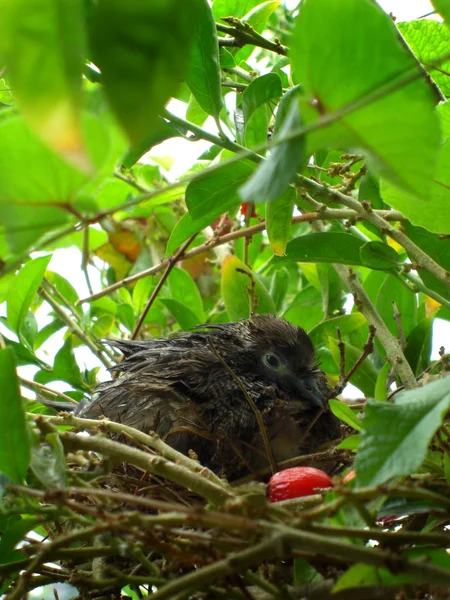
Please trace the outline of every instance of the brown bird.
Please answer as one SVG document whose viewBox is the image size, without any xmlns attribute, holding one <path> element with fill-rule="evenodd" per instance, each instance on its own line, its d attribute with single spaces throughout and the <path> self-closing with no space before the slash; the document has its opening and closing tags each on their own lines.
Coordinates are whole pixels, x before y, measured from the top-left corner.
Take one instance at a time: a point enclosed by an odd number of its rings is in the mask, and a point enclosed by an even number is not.
<svg viewBox="0 0 450 600">
<path fill-rule="evenodd" d="M 315 451 L 321 445 L 340 436 L 339 422 L 327 407 L 327 399 L 332 395 L 324 374 L 317 366 L 312 342 L 304 330 L 272 315 L 253 315 L 239 322 L 200 325 L 195 331 L 166 338 L 141 341 L 107 341 L 121 350 L 126 358 L 115 369 L 121 373 L 119 378 L 101 384 L 93 401 L 86 406 L 76 407 L 78 416 L 89 418 L 107 417 L 146 432 L 155 431 L 173 447 L 186 454 L 191 450 L 195 452 L 201 463 L 231 479 L 268 467 L 270 463 L 267 441 L 274 461 L 278 462 Z"/>
</svg>

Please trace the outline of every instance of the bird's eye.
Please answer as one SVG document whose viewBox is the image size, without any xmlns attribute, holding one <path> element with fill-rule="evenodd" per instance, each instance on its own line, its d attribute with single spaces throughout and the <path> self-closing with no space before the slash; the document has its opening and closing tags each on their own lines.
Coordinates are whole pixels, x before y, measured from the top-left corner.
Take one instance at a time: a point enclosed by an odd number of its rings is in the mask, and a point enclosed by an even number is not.
<svg viewBox="0 0 450 600">
<path fill-rule="evenodd" d="M 268 353 L 264 355 L 264 360 L 268 366 L 272 367 L 272 368 L 276 369 L 280 367 L 280 362 L 279 358 L 275 355 L 270 353 Z"/>
</svg>

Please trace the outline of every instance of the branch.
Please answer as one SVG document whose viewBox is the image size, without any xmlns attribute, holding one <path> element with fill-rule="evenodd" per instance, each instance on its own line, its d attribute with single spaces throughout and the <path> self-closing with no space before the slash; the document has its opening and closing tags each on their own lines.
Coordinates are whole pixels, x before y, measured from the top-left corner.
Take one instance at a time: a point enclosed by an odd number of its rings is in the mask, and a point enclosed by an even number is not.
<svg viewBox="0 0 450 600">
<path fill-rule="evenodd" d="M 238 230 L 222 236 L 215 236 L 184 254 L 182 259 L 189 259 L 208 250 L 225 244 L 240 238 L 249 237 L 266 229 L 265 221 L 247 228 L 242 228 Z M 92 295 L 77 301 L 77 305 L 95 300 L 111 293 L 123 286 L 127 285 L 147 276 L 153 275 L 166 268 L 169 263 L 177 253 L 173 253 L 170 257 L 163 260 L 160 264 L 125 278 L 111 285 Z M 293 217 L 291 223 L 311 222 L 325 220 L 339 220 L 358 216 L 353 210 L 323 208 L 319 211 L 304 214 Z M 406 219 L 398 211 L 379 211 L 388 221 L 401 221 Z"/>
</svg>

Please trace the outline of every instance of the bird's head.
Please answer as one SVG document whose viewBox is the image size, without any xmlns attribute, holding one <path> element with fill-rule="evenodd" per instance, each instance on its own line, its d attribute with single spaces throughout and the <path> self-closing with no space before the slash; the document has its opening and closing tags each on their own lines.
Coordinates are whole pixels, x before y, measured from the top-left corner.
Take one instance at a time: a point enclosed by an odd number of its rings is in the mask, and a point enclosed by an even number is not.
<svg viewBox="0 0 450 600">
<path fill-rule="evenodd" d="M 274 384 L 286 393 L 293 399 L 297 399 L 305 403 L 309 409 L 325 409 L 325 399 L 318 385 L 319 378 L 323 380 L 323 374 L 317 365 L 312 341 L 304 330 L 272 315 L 254 315 L 249 321 L 249 339 L 252 350 L 257 362 L 256 366 L 259 372 L 268 383 Z"/>
</svg>

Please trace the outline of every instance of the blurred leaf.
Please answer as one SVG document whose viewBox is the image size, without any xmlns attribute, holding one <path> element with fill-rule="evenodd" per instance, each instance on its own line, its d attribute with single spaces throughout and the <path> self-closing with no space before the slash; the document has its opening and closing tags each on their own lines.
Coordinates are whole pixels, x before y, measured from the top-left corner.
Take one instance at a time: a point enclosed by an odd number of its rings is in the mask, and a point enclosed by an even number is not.
<svg viewBox="0 0 450 600">
<path fill-rule="evenodd" d="M 7 308 L 8 322 L 11 327 L 20 336 L 21 328 L 29 308 L 35 299 L 39 287 L 51 258 L 51 254 L 33 260 L 27 263 L 19 272 L 11 286 L 8 294 L 7 303 Z"/>
<path fill-rule="evenodd" d="M 192 329 L 197 325 L 201 323 L 201 319 L 192 311 L 186 306 L 182 303 L 176 300 L 165 298 L 160 298 L 160 302 L 165 305 L 172 315 L 177 321 L 180 325 L 182 329 L 188 331 Z"/>
<path fill-rule="evenodd" d="M 398 266 L 401 262 L 400 258 L 395 250 L 386 244 L 376 241 L 365 243 L 360 249 L 360 255 L 363 265 L 372 269 L 381 270 L 389 270 Z"/>
<path fill-rule="evenodd" d="M 34 135 L 20 116 L 0 122 L 0 169 L 2 173 L 0 180 L 0 219 L 5 227 L 7 241 L 13 252 L 20 252 L 29 247 L 46 232 L 58 228 L 68 220 L 68 213 L 64 212 L 66 204 L 71 204 L 81 188 L 89 179 L 87 175 L 80 172 L 57 155 Z M 90 115 L 83 115 L 83 129 L 91 163 L 99 170 L 102 166 L 110 149 L 108 134 L 101 122 Z M 24 165 L 26 165 L 26 177 L 24 177 Z"/>
<path fill-rule="evenodd" d="M 270 290 L 270 294 L 274 302 L 276 308 L 276 312 L 279 313 L 283 305 L 283 302 L 287 293 L 289 283 L 290 279 L 290 275 L 289 271 L 284 267 L 282 267 L 277 269 L 274 273 L 271 284 Z"/>
<path fill-rule="evenodd" d="M 255 164 L 246 160 L 242 160 L 237 163 L 226 166 L 217 171 L 211 173 L 207 171 L 187 186 L 186 193 L 186 203 L 192 219 L 202 219 L 207 216 L 221 214 L 241 202 L 237 192 L 239 187 L 255 169 Z"/>
<path fill-rule="evenodd" d="M 283 194 L 304 160 L 304 137 L 299 137 L 271 147 L 270 154 L 267 159 L 261 162 L 256 170 L 249 179 L 239 190 L 240 196 L 244 201 L 257 203 L 268 200 L 268 208 L 272 208 L 270 201 L 274 201 Z M 297 103 L 300 87 L 296 86 L 287 92 L 280 101 L 274 132 L 274 141 L 285 136 L 301 124 Z"/>
<path fill-rule="evenodd" d="M 14 560 L 12 556 L 15 548 L 23 539 L 26 534 L 34 529 L 42 520 L 38 518 L 29 516 L 23 516 L 16 519 L 11 519 L 11 517 L 2 517 L 0 520 L 1 533 L 2 533 L 0 541 L 0 563 L 3 564 Z M 23 558 L 23 554 L 21 554 L 16 560 Z"/>
<path fill-rule="evenodd" d="M 187 271 L 175 267 L 172 270 L 168 278 L 168 284 L 172 299 L 177 301 L 186 306 L 195 314 L 200 322 L 204 322 L 205 318 L 203 306 L 203 301 L 199 289 Z"/>
<path fill-rule="evenodd" d="M 418 77 L 406 84 L 402 81 L 417 70 L 414 57 L 400 44 L 393 21 L 376 3 L 369 0 L 309 0 L 301 4 L 290 46 L 295 79 L 304 85 L 305 96 L 301 104 L 304 124 L 315 124 L 321 119 L 351 105 L 355 108 L 329 126 L 320 128 L 307 135 L 308 155 L 321 148 L 358 148 L 367 155 L 374 169 L 401 189 L 408 191 L 417 198 L 428 197 L 438 153 L 440 140 L 438 120 L 434 110 L 434 98 L 424 78 Z M 361 106 L 360 101 L 376 92 L 381 93 L 369 103 Z M 382 94 L 384 86 L 391 86 L 391 91 Z M 392 89 L 393 83 L 399 81 L 397 89 Z M 325 47 L 333 50 L 324 52 Z"/>
<path fill-rule="evenodd" d="M 0 395 L 0 421 L 2 425 L 2 434 L 0 438 L 0 472 L 4 474 L 17 484 L 22 484 L 30 462 L 30 440 L 25 419 L 25 414 L 20 393 L 13 350 L 9 348 L 0 349 L 0 387 L 3 391 Z"/>
<path fill-rule="evenodd" d="M 140 0 L 128 0 L 125 4 L 120 0 L 101 0 L 94 5 L 91 23 L 90 38 L 94 61 L 102 74 L 102 80 L 112 107 L 132 143 L 139 146 L 155 127 L 159 114 L 185 74 L 189 55 L 189 50 L 194 36 L 200 2 L 193 0 L 180 4 L 175 0 L 161 0 L 157 3 Z"/>
<path fill-rule="evenodd" d="M 448 239 L 442 238 L 435 233 L 433 233 L 422 227 L 416 227 L 407 222 L 403 224 L 406 235 L 418 246 L 435 261 L 448 271 L 450 271 L 450 245 Z M 426 286 L 440 294 L 445 298 L 450 299 L 450 288 L 436 278 L 435 276 L 425 269 L 421 269 L 419 273 Z"/>
<path fill-rule="evenodd" d="M 364 412 L 363 427 L 361 446 L 355 464 L 358 486 L 370 486 L 382 484 L 393 477 L 407 475 L 419 468 L 426 456 L 427 448 L 435 432 L 442 423 L 444 417 L 450 408 L 450 379 L 446 378 L 397 395 L 393 404 L 385 402 L 368 401 Z"/>
<path fill-rule="evenodd" d="M 450 22 L 450 5 L 449 0 L 431 0 L 431 2 L 435 9 L 441 14 L 445 21 L 445 24 L 448 26 Z"/>
<path fill-rule="evenodd" d="M 81 91 L 83 60 L 85 52 L 85 19 L 83 3 L 69 0 L 11 0 L 1 5 L 4 11 L 0 26 L 0 33 L 8 72 L 14 92 L 22 111 L 37 134 L 70 161 L 87 171 L 90 167 L 90 158 L 85 152 L 80 120 L 81 114 Z"/>
<path fill-rule="evenodd" d="M 392 365 L 387 362 L 383 366 L 381 370 L 379 371 L 376 383 L 374 396 L 376 400 L 381 401 L 387 401 L 387 383 L 388 377 L 392 369 Z"/>
<path fill-rule="evenodd" d="M 379 288 L 376 301 L 376 307 L 384 321 L 393 335 L 398 336 L 398 325 L 394 318 L 394 312 L 393 301 L 395 301 L 398 310 L 404 334 L 408 336 L 411 331 L 417 324 L 417 299 L 415 294 L 410 291 L 403 285 L 399 279 L 393 276 L 388 276 Z"/>
<path fill-rule="evenodd" d="M 436 113 L 441 120 L 443 139 L 439 147 L 439 152 L 437 158 L 437 164 L 430 179 L 431 190 L 424 192 L 420 202 L 406 190 L 396 187 L 382 178 L 381 185 L 381 193 L 384 201 L 407 217 L 413 225 L 423 227 L 432 232 L 446 234 L 450 229 L 450 174 L 448 168 L 450 160 L 450 129 L 449 125 L 450 115 L 450 104 L 448 101 L 436 107 Z M 421 148 L 422 144 L 416 144 L 416 147 Z M 419 134 L 415 130 L 414 135 Z"/>
<path fill-rule="evenodd" d="M 33 448 L 31 460 L 31 469 L 35 475 L 46 489 L 61 489 L 67 487 L 67 469 L 64 451 L 61 440 L 56 433 L 51 433 L 46 436 L 47 444 L 40 445 Z"/>
<path fill-rule="evenodd" d="M 216 21 L 220 21 L 221 17 L 233 16 L 240 19 L 249 12 L 252 8 L 260 3 L 260 0 L 215 0 L 213 3 L 213 13 Z"/>
<path fill-rule="evenodd" d="M 362 429 L 361 421 L 357 418 L 355 414 L 348 405 L 341 401 L 334 399 L 330 399 L 329 402 L 330 408 L 334 415 L 357 431 L 361 431 Z"/>
<path fill-rule="evenodd" d="M 372 565 L 368 565 L 363 563 L 356 563 L 349 568 L 344 574 L 340 576 L 332 591 L 334 593 L 347 589 L 360 586 L 369 586 L 371 585 L 375 586 L 379 584 L 378 568 Z"/>
<path fill-rule="evenodd" d="M 231 320 L 239 320 L 245 318 L 249 318 L 251 311 L 259 314 L 268 313 L 275 313 L 275 307 L 272 299 L 269 293 L 256 274 L 240 260 L 233 256 L 229 255 L 225 257 L 222 266 L 222 275 L 221 286 L 223 298 L 227 312 Z"/>
<path fill-rule="evenodd" d="M 117 308 L 117 315 L 120 322 L 122 324 L 128 329 L 128 331 L 132 332 L 135 326 L 136 322 L 132 305 L 126 304 L 120 304 Z"/>
<path fill-rule="evenodd" d="M 177 128 L 167 121 L 160 117 L 157 117 L 150 132 L 138 143 L 132 144 L 122 159 L 122 164 L 126 169 L 130 169 L 138 160 L 154 146 L 172 138 L 179 137 L 182 135 L 187 134 L 187 130 L 184 130 Z"/>
<path fill-rule="evenodd" d="M 267 204 L 266 211 L 266 228 L 271 248 L 276 255 L 284 255 L 289 237 L 290 229 L 294 206 L 295 198 L 295 189 L 288 189 L 283 195 L 278 198 L 273 200 Z"/>
<path fill-rule="evenodd" d="M 346 449 L 354 451 L 358 450 L 359 446 L 360 446 L 361 438 L 359 434 L 355 434 L 347 437 L 339 444 L 338 449 Z"/>
<path fill-rule="evenodd" d="M 288 243 L 285 256 L 275 256 L 272 260 L 273 263 L 280 263 L 293 261 L 300 262 L 316 262 L 335 263 L 351 265 L 362 265 L 359 254 L 359 250 L 364 243 L 363 241 L 350 234 L 333 232 L 325 232 L 323 233 L 313 233 L 295 238 Z"/>
<path fill-rule="evenodd" d="M 432 318 L 427 318 L 420 321 L 410 332 L 406 339 L 407 344 L 404 353 L 414 373 L 418 375 L 424 371 L 429 364 L 432 346 L 432 331 L 434 319 Z"/>
<path fill-rule="evenodd" d="M 314 345 L 317 346 L 327 341 L 328 337 L 336 337 L 336 330 L 339 329 L 343 337 L 344 336 L 355 330 L 359 329 L 366 323 L 366 319 L 361 313 L 353 313 L 324 320 L 308 332 Z"/>
<path fill-rule="evenodd" d="M 82 379 L 80 370 L 75 358 L 72 347 L 72 340 L 70 336 L 66 340 L 60 350 L 56 353 L 53 366 L 52 371 L 48 372 L 42 371 L 38 372 L 35 377 L 35 381 L 42 384 L 46 384 L 51 381 L 61 380 L 68 383 L 77 389 L 85 389 L 86 385 Z"/>
<path fill-rule="evenodd" d="M 210 6 L 207 0 L 200 0 L 194 29 L 195 35 L 191 50 L 186 77 L 186 82 L 201 108 L 208 114 L 217 119 L 223 105 L 221 85 L 221 75 L 219 63 L 219 50 L 215 23 Z"/>
</svg>

